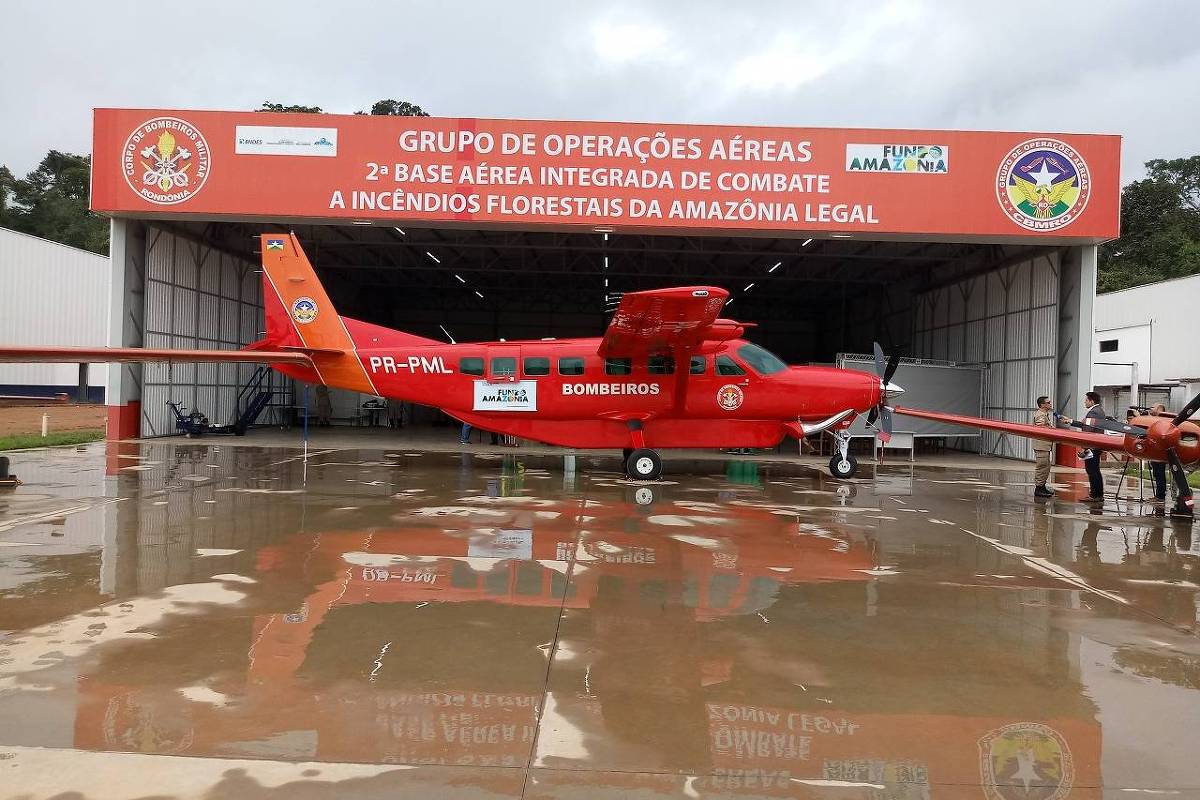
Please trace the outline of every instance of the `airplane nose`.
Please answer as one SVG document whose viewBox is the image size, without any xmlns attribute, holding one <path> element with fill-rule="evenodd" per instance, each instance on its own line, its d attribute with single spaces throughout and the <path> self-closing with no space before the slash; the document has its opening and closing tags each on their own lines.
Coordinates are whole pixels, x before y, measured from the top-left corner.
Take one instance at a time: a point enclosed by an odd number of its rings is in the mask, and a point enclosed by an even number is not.
<svg viewBox="0 0 1200 800">
<path fill-rule="evenodd" d="M 888 382 L 884 388 L 885 397 L 894 397 L 902 394 L 905 392 L 904 388 L 894 383 Z"/>
</svg>

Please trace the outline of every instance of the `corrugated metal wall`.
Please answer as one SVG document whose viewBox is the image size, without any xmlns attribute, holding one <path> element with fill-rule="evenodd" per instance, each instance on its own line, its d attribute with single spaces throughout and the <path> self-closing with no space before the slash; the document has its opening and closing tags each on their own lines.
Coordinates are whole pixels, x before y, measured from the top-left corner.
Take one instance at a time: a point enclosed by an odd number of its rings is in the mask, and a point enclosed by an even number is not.
<svg viewBox="0 0 1200 800">
<path fill-rule="evenodd" d="M 147 237 L 144 346 L 148 348 L 205 349 L 237 349 L 259 338 L 264 326 L 261 277 L 256 263 L 203 245 L 153 227 Z M 232 421 L 239 389 L 250 379 L 256 367 L 252 364 L 171 364 L 148 363 L 143 374 L 142 409 L 142 436 L 175 434 L 174 418 L 167 401 L 179 402 L 189 410 L 198 409 L 216 425 Z M 274 386 L 291 394 L 281 375 L 271 373 Z"/>
<path fill-rule="evenodd" d="M 1015 422 L 1030 422 L 1037 395 L 1054 395 L 1057 377 L 1058 307 L 1059 297 L 1058 256 L 1052 253 L 915 295 L 913 354 L 918 357 L 987 364 L 984 415 Z M 1024 439 L 984 431 L 981 441 L 981 452 L 1032 460 L 1031 445 Z"/>
<path fill-rule="evenodd" d="M 108 327 L 108 290 L 111 266 L 107 257 L 0 227 L 0 297 L 4 298 L 5 313 L 0 316 L 0 341 L 15 345 L 105 346 Z M 76 387 L 78 380 L 78 366 L 73 364 L 2 364 L 0 368 L 0 385 L 39 387 Z M 108 372 L 99 367 L 91 367 L 88 382 L 93 386 L 104 386 Z"/>
</svg>

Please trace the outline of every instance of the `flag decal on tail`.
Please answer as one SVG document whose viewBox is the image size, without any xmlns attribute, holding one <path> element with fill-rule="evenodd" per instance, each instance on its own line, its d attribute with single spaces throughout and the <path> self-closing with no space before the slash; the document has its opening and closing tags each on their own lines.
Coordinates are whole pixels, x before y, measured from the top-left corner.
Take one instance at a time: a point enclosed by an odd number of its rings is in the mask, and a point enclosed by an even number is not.
<svg viewBox="0 0 1200 800">
<path fill-rule="evenodd" d="M 316 318 L 318 311 L 316 303 L 310 297 L 300 297 L 293 302 L 291 316 L 298 324 L 307 324 L 313 322 Z"/>
<path fill-rule="evenodd" d="M 284 250 L 284 241 L 281 239 L 268 239 L 266 243 L 267 250 Z"/>
</svg>

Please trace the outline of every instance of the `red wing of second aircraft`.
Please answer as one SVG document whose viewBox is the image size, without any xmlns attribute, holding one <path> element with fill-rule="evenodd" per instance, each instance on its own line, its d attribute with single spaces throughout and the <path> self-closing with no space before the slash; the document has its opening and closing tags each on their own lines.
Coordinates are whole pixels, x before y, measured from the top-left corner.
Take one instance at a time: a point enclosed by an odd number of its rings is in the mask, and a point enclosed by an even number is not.
<svg viewBox="0 0 1200 800">
<path fill-rule="evenodd" d="M 1092 432 L 1062 428 L 1049 428 L 1028 424 L 1008 422 L 984 418 L 900 407 L 895 407 L 895 413 L 907 416 L 969 427 L 974 427 L 1036 439 L 1070 444 L 1080 447 L 1119 451 L 1124 449 L 1124 438 L 1099 432 Z"/>
</svg>

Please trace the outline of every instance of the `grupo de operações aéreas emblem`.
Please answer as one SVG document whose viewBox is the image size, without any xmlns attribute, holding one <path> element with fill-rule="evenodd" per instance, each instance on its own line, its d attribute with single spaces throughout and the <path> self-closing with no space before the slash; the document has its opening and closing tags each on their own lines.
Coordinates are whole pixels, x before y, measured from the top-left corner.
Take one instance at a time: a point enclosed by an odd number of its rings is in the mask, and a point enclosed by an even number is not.
<svg viewBox="0 0 1200 800">
<path fill-rule="evenodd" d="M 141 124 L 129 135 L 122 149 L 122 170 L 129 187 L 146 201 L 161 205 L 173 205 L 186 201 L 200 191 L 210 175 L 211 154 L 206 140 L 197 128 L 184 120 L 173 117 L 157 117 Z"/>
<path fill-rule="evenodd" d="M 1058 139 L 1035 138 L 1019 143 L 1002 159 L 997 174 L 996 186 L 997 198 L 1007 217 L 1022 227 L 1034 231 L 1051 231 L 1068 225 L 1080 216 L 1087 204 L 1091 191 L 1091 176 L 1087 164 L 1074 148 Z"/>
<path fill-rule="evenodd" d="M 744 399 L 744 395 L 743 391 L 739 386 L 732 384 L 726 384 L 719 389 L 717 393 L 717 401 L 719 406 L 726 411 L 732 411 L 736 410 L 741 406 Z"/>
<path fill-rule="evenodd" d="M 991 731 L 979 740 L 980 772 L 984 795 L 991 800 L 1059 800 L 1069 794 L 1074 782 L 1074 767 L 1072 755 L 1065 739 L 1054 729 L 1043 724 L 1031 722 L 1022 722 L 1004 726 Z"/>
<path fill-rule="evenodd" d="M 291 312 L 292 317 L 298 324 L 308 324 L 315 320 L 318 310 L 315 301 L 308 297 L 300 297 L 293 302 Z"/>
</svg>

